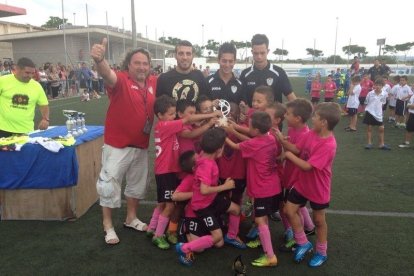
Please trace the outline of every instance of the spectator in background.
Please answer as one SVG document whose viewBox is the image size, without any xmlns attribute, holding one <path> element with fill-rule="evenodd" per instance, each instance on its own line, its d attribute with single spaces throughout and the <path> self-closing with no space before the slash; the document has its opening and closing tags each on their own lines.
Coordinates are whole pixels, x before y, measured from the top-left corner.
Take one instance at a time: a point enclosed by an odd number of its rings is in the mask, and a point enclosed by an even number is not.
<svg viewBox="0 0 414 276">
<path fill-rule="evenodd" d="M 57 98 L 59 94 L 59 90 L 61 85 L 60 83 L 60 79 L 58 71 L 55 65 L 50 65 L 49 67 L 48 80 L 49 84 L 50 82 L 51 92 L 51 98 L 53 99 Z"/>
<path fill-rule="evenodd" d="M 354 56 L 354 58 L 353 63 L 352 63 L 350 68 L 351 70 L 351 76 L 358 75 L 359 73 L 359 67 L 360 65 L 359 58 L 358 56 Z"/>
<path fill-rule="evenodd" d="M 370 74 L 370 78 L 372 82 L 376 82 L 374 81 L 379 77 L 383 78 L 382 77 L 383 73 L 383 67 L 381 65 L 379 60 L 377 59 L 375 59 L 374 64 L 375 65 L 370 68 L 369 67 L 368 74 Z"/>
<path fill-rule="evenodd" d="M 48 80 L 46 72 L 45 72 L 43 67 L 39 67 L 39 82 L 44 90 L 45 94 L 47 94 L 47 86 Z"/>
<path fill-rule="evenodd" d="M 385 74 L 389 76 L 391 72 L 391 70 L 389 66 L 387 65 L 386 64 L 386 60 L 383 58 L 381 61 L 381 65 L 383 74 Z"/>
<path fill-rule="evenodd" d="M 91 86 L 91 80 L 93 75 L 91 71 L 87 66 L 85 62 L 81 62 L 81 67 L 78 73 L 78 78 L 81 90 L 82 89 L 87 89 L 88 93 L 92 91 Z"/>
</svg>

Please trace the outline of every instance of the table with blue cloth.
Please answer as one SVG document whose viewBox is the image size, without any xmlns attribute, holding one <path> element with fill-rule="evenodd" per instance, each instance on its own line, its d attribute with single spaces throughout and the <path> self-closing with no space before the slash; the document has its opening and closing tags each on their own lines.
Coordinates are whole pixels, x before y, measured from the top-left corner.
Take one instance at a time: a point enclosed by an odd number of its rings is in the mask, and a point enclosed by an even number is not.
<svg viewBox="0 0 414 276">
<path fill-rule="evenodd" d="M 95 185 L 101 166 L 101 150 L 103 143 L 103 126 L 87 126 L 88 131 L 77 137 L 75 145 L 65 147 L 57 153 L 49 151 L 40 145 L 27 143 L 18 151 L 0 151 L 0 188 L 1 220 L 63 220 L 71 218 L 77 218 L 84 214 L 97 200 L 97 195 Z M 50 138 L 67 135 L 66 126 L 56 126 L 44 131 L 40 131 L 30 134 L 30 137 L 45 137 Z"/>
</svg>

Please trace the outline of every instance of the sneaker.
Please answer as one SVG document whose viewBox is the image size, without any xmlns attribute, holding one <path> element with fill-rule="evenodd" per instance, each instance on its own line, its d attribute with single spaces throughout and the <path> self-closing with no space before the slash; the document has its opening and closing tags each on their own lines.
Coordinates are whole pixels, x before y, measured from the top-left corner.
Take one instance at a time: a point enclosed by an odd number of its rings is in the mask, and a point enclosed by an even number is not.
<svg viewBox="0 0 414 276">
<path fill-rule="evenodd" d="M 246 233 L 246 238 L 249 238 L 247 239 L 253 240 L 257 238 L 258 236 L 258 229 L 256 225 L 257 224 L 253 224 L 251 228 L 247 234 Z"/>
<path fill-rule="evenodd" d="M 170 246 L 168 242 L 166 241 L 165 236 L 164 234 L 163 236 L 157 237 L 154 236 L 152 239 L 152 243 L 158 247 L 159 248 L 165 250 L 170 248 Z"/>
<path fill-rule="evenodd" d="M 270 219 L 272 219 L 274 221 L 281 221 L 281 217 L 279 211 L 277 211 L 275 212 L 270 215 Z"/>
<path fill-rule="evenodd" d="M 273 267 L 277 266 L 278 262 L 275 254 L 270 260 L 266 255 L 262 255 L 262 256 L 255 260 L 250 263 L 254 266 L 261 267 Z"/>
<path fill-rule="evenodd" d="M 316 252 L 312 257 L 308 264 L 310 267 L 318 267 L 324 264 L 327 260 L 327 256 L 321 255 L 320 253 Z"/>
<path fill-rule="evenodd" d="M 391 149 L 388 145 L 384 144 L 384 145 L 378 148 L 381 150 L 391 150 Z"/>
<path fill-rule="evenodd" d="M 253 240 L 246 243 L 246 246 L 250 248 L 259 248 L 257 247 L 261 246 L 261 242 L 259 238 L 254 240 Z"/>
<path fill-rule="evenodd" d="M 153 230 L 148 229 L 146 232 L 146 237 L 151 238 L 152 239 L 155 233 L 155 231 Z"/>
<path fill-rule="evenodd" d="M 296 248 L 297 245 L 294 239 L 290 240 L 284 244 L 279 247 L 279 251 L 284 252 L 294 252 Z"/>
<path fill-rule="evenodd" d="M 294 236 L 292 228 L 288 228 L 285 232 L 284 237 L 285 237 L 285 241 L 288 242 L 294 239 Z"/>
<path fill-rule="evenodd" d="M 239 249 L 245 249 L 247 248 L 246 244 L 241 241 L 239 237 L 237 237 L 233 239 L 229 238 L 226 234 L 224 237 L 224 241 L 225 243 L 233 246 Z"/>
<path fill-rule="evenodd" d="M 367 146 L 366 144 L 364 148 L 368 150 L 371 149 L 372 149 L 373 145 L 371 144 L 367 144 Z"/>
<path fill-rule="evenodd" d="M 315 228 L 314 228 L 310 230 L 306 230 L 306 228 L 304 231 L 306 235 L 306 236 L 315 235 Z"/>
<path fill-rule="evenodd" d="M 177 232 L 171 232 L 167 231 L 167 234 L 166 234 L 168 242 L 174 245 L 177 244 L 177 240 L 178 240 L 177 236 Z"/>
<path fill-rule="evenodd" d="M 307 253 L 312 251 L 313 249 L 313 248 L 312 244 L 308 241 L 308 242 L 302 245 L 298 245 L 296 248 L 294 255 L 294 260 L 296 263 L 300 263 L 304 258 Z"/>
<path fill-rule="evenodd" d="M 194 261 L 194 255 L 192 252 L 186 253 L 185 254 L 182 250 L 183 243 L 177 243 L 175 247 L 177 254 L 178 252 L 179 258 L 180 263 L 186 266 L 192 266 L 192 265 Z"/>
<path fill-rule="evenodd" d="M 405 144 L 400 144 L 399 147 L 402 148 L 409 148 L 410 146 L 410 144 L 407 140 L 406 142 L 403 143 Z"/>
</svg>

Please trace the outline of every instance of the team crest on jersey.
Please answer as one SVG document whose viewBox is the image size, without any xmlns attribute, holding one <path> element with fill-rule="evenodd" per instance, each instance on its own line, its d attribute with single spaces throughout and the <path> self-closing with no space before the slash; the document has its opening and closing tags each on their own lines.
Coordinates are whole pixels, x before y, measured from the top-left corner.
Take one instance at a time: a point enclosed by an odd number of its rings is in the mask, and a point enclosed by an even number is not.
<svg viewBox="0 0 414 276">
<path fill-rule="evenodd" d="M 270 86 L 273 84 L 273 78 L 267 78 L 266 81 L 267 85 Z"/>
<path fill-rule="evenodd" d="M 150 86 L 148 89 L 149 93 L 153 94 L 153 88 Z"/>
<path fill-rule="evenodd" d="M 232 85 L 231 87 L 231 91 L 234 93 L 238 92 L 237 91 L 237 86 L 236 85 Z"/>
<path fill-rule="evenodd" d="M 29 101 L 29 97 L 27 95 L 21 94 L 14 94 L 12 98 L 12 104 L 16 106 L 24 106 L 28 105 Z"/>
<path fill-rule="evenodd" d="M 192 81 L 194 80 L 185 79 L 176 83 L 173 89 L 172 94 L 172 95 L 175 100 L 186 99 L 194 102 L 197 100 L 199 92 L 199 88 L 196 82 Z"/>
</svg>

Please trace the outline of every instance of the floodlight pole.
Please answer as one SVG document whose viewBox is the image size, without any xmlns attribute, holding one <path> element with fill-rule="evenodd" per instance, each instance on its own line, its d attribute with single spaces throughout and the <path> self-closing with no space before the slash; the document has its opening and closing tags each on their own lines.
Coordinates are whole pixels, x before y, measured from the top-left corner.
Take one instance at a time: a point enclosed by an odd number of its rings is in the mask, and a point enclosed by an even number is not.
<svg viewBox="0 0 414 276">
<path fill-rule="evenodd" d="M 137 48 L 137 42 L 136 29 L 135 12 L 134 4 L 134 0 L 131 0 L 131 12 L 132 30 L 132 48 L 135 49 Z"/>
<path fill-rule="evenodd" d="M 340 18 L 336 17 L 336 26 L 335 39 L 334 54 L 334 62 L 332 63 L 336 64 L 336 53 L 337 41 L 338 25 L 338 19 Z"/>
<path fill-rule="evenodd" d="M 66 23 L 65 25 L 64 12 L 64 2 L 65 1 L 61 0 L 62 12 L 63 28 L 64 47 L 65 59 L 65 66 L 67 69 L 67 53 L 66 38 L 65 27 Z"/>
</svg>

